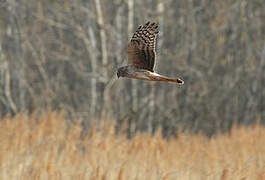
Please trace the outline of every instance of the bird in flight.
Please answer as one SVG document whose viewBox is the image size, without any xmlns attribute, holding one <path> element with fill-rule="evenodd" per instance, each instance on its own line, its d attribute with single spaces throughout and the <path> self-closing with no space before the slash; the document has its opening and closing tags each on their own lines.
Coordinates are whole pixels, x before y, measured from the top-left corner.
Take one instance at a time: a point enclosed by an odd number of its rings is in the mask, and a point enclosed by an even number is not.
<svg viewBox="0 0 265 180">
<path fill-rule="evenodd" d="M 117 72 L 117 77 L 124 77 L 138 79 L 143 80 L 156 81 L 171 82 L 179 84 L 179 85 L 184 84 L 183 80 L 179 78 L 170 78 L 159 74 L 154 72 L 155 63 L 156 59 L 155 44 L 157 36 L 159 32 L 157 23 L 152 23 L 148 22 L 143 26 L 140 25 L 136 31 L 133 35 L 128 45 L 127 50 L 128 62 L 129 62 L 127 66 L 120 67 Z"/>
</svg>

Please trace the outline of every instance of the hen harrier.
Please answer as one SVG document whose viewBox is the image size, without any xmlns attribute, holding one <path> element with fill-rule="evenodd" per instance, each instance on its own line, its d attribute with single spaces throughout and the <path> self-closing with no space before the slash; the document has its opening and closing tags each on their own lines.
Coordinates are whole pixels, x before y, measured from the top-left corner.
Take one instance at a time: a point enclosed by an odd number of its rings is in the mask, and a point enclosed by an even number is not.
<svg viewBox="0 0 265 180">
<path fill-rule="evenodd" d="M 143 26 L 139 26 L 135 33 L 134 33 L 130 42 L 127 48 L 127 52 L 129 64 L 128 66 L 120 67 L 117 72 L 117 77 L 124 77 L 138 79 L 142 80 L 157 81 L 172 82 L 180 84 L 184 84 L 184 81 L 179 78 L 171 78 L 155 73 L 154 70 L 156 56 L 155 47 L 155 43 L 157 36 L 159 32 L 157 23 L 152 23 L 148 22 Z"/>
</svg>

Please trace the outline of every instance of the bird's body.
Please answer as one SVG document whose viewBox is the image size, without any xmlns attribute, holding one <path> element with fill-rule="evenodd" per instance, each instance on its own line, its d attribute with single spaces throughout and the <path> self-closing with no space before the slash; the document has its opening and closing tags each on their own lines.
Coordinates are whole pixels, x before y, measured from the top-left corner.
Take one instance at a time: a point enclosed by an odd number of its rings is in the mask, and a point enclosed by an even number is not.
<svg viewBox="0 0 265 180">
<path fill-rule="evenodd" d="M 117 72 L 117 76 L 120 77 L 134 78 L 134 79 L 154 81 L 172 82 L 180 84 L 184 84 L 184 81 L 179 78 L 170 78 L 159 74 L 154 72 L 155 62 L 156 56 L 155 47 L 155 43 L 158 32 L 159 34 L 158 25 L 155 23 L 148 22 L 143 26 L 139 26 L 135 33 L 134 33 L 132 38 L 127 48 L 127 53 L 129 61 L 129 65 L 125 66 L 119 68 Z"/>
<path fill-rule="evenodd" d="M 150 70 L 135 68 L 134 66 L 130 65 L 128 66 L 124 66 L 119 68 L 117 73 L 118 77 L 124 77 L 136 79 L 143 80 L 156 81 L 173 82 L 181 84 L 183 84 L 183 82 L 181 79 L 177 78 L 168 78 L 170 77 L 163 76 L 157 73 L 149 71 Z"/>
</svg>

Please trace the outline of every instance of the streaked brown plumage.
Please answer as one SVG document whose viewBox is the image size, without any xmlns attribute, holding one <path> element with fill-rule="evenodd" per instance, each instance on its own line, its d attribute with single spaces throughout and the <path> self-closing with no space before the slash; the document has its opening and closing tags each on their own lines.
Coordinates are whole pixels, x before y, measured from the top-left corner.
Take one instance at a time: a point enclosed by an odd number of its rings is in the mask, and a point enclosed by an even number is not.
<svg viewBox="0 0 265 180">
<path fill-rule="evenodd" d="M 156 59 L 155 45 L 157 36 L 159 32 L 157 23 L 152 23 L 148 22 L 143 26 L 139 26 L 135 33 L 134 33 L 130 42 L 128 45 L 127 50 L 128 60 L 129 64 L 128 66 L 120 67 L 117 72 L 117 77 L 125 77 L 143 80 L 156 81 L 172 82 L 180 84 L 184 84 L 184 81 L 179 78 L 171 78 L 164 76 L 158 74 L 154 72 L 155 63 Z"/>
</svg>

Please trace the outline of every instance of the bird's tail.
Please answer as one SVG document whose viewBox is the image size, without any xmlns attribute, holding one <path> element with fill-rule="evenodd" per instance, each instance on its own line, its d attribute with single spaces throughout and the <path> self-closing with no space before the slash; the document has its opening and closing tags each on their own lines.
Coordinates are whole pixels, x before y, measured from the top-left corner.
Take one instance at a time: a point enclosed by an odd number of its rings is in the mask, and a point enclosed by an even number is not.
<svg viewBox="0 0 265 180">
<path fill-rule="evenodd" d="M 181 85 L 185 83 L 184 82 L 182 79 L 178 78 L 171 78 L 164 76 L 160 76 L 159 79 L 163 81 L 173 82 Z"/>
<path fill-rule="evenodd" d="M 151 80 L 156 81 L 171 82 L 176 83 L 180 85 L 184 84 L 184 81 L 182 79 L 178 78 L 171 78 L 164 76 L 161 75 L 156 73 L 150 72 L 148 72 L 147 75 L 150 79 Z"/>
</svg>

